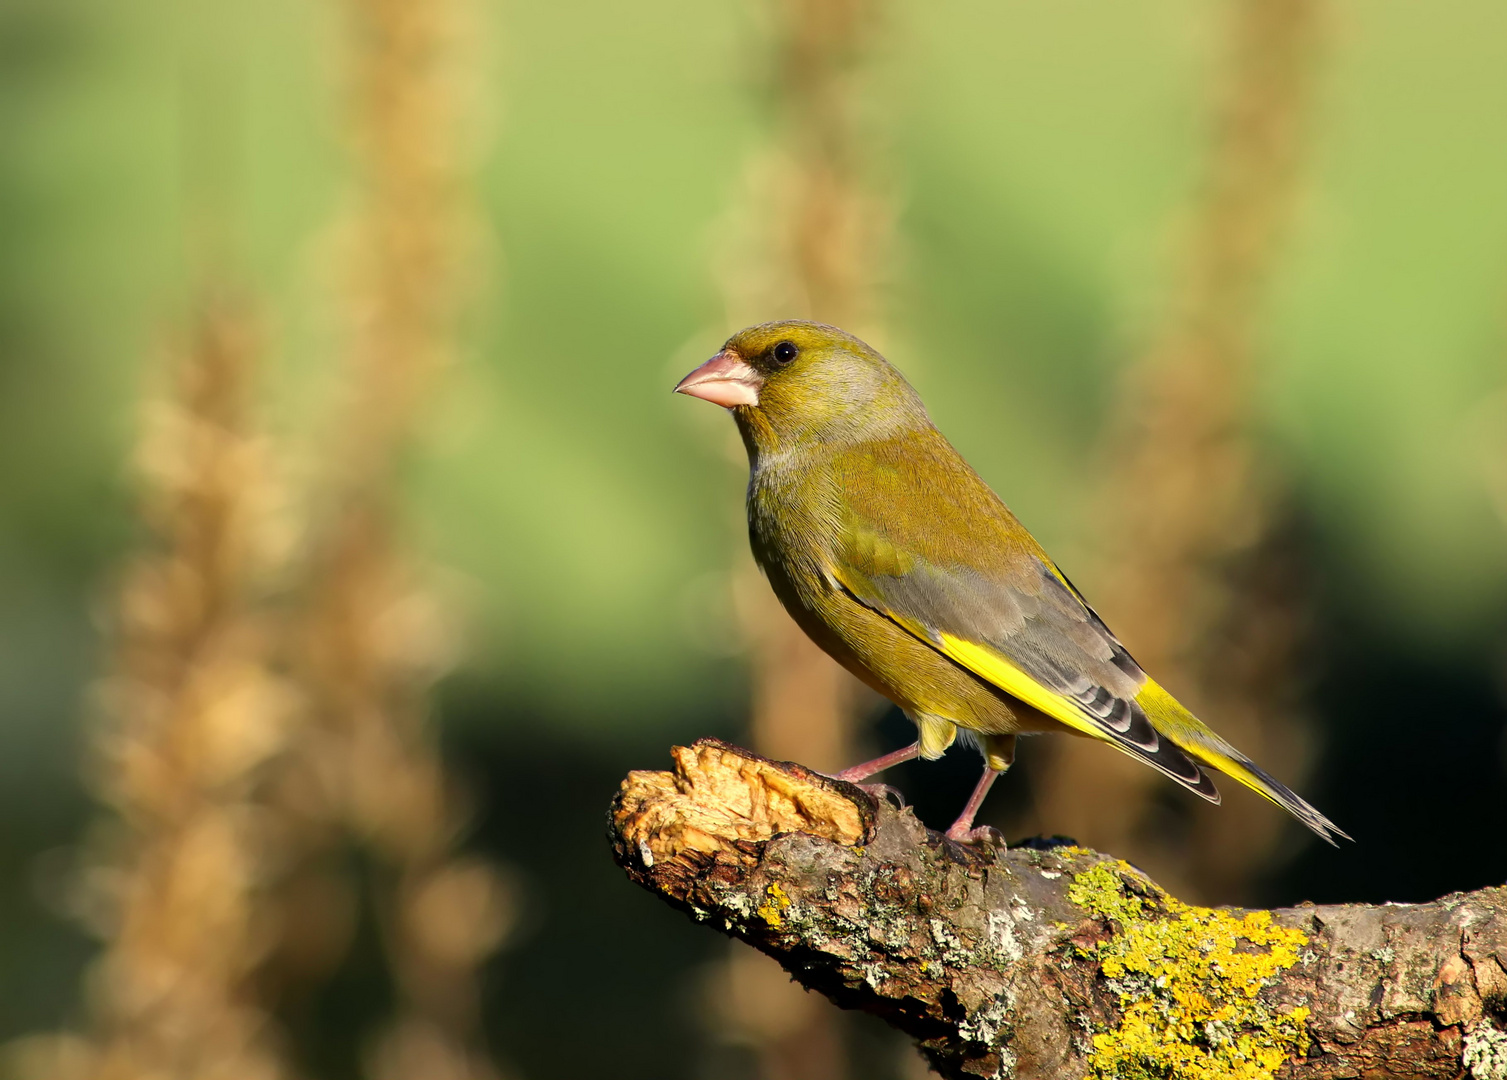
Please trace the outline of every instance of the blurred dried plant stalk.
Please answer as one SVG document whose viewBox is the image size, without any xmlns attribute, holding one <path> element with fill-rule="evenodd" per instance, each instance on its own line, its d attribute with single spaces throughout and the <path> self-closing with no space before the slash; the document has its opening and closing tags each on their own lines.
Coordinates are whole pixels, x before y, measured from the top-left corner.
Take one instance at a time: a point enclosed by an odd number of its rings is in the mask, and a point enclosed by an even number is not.
<svg viewBox="0 0 1507 1080">
<path fill-rule="evenodd" d="M 341 958 L 339 950 L 310 960 L 295 924 L 309 920 L 336 928 L 351 918 L 353 884 L 341 875 L 341 847 L 354 840 L 376 863 L 374 908 L 400 1012 L 366 1049 L 366 1073 L 375 1080 L 409 1075 L 474 1080 L 496 1076 L 479 1029 L 478 967 L 506 936 L 515 906 L 509 879 L 497 866 L 455 852 L 467 816 L 441 761 L 429 723 L 427 700 L 435 680 L 453 664 L 458 639 L 453 612 L 433 586 L 433 574 L 407 554 L 398 513 L 401 462 L 428 391 L 452 359 L 461 303 L 470 285 L 470 238 L 478 232 L 470 211 L 458 130 L 468 102 L 462 51 L 476 30 L 464 0 L 347 0 L 346 8 L 350 117 L 358 192 L 354 213 L 341 232 L 349 340 L 341 404 L 325 428 L 328 472 L 311 503 L 312 535 L 301 585 L 297 655 L 290 659 L 307 701 L 308 723 L 300 730 L 297 759 L 283 778 L 280 801 L 292 844 L 304 847 L 283 896 L 290 931 L 279 952 L 279 974 L 316 980 Z"/>
<path fill-rule="evenodd" d="M 743 189 L 718 238 L 717 270 L 722 274 L 729 328 L 780 318 L 808 318 L 870 333 L 880 272 L 889 254 L 892 219 L 889 201 L 873 192 L 866 180 L 865 126 L 860 116 L 862 63 L 880 15 L 874 0 L 773 0 L 768 9 L 772 52 L 768 90 L 775 115 L 770 145 L 755 155 L 745 171 Z M 852 752 L 846 718 L 857 683 L 796 629 L 750 566 L 735 592 L 756 653 L 752 731 L 760 751 L 820 768 L 843 768 Z"/>
<path fill-rule="evenodd" d="M 352 124 L 361 199 L 343 235 L 351 341 L 340 413 L 320 429 L 324 477 L 307 499 L 306 549 L 291 558 L 291 516 L 271 500 L 266 443 L 252 434 L 249 418 L 257 356 L 249 319 L 226 293 L 206 294 L 172 394 L 157 408 L 142 456 L 151 550 L 130 567 L 117 605 L 116 658 L 97 695 L 102 710 L 95 786 L 118 818 L 93 839 L 76 905 L 107 943 L 87 985 L 91 1029 L 84 1035 L 39 1035 L 7 1049 L 7 1063 L 23 1078 L 274 1080 L 290 1074 L 273 1014 L 301 984 L 318 983 L 338 966 L 352 939 L 356 886 L 339 868 L 352 840 L 375 857 L 379 929 L 401 1006 L 364 1055 L 367 1076 L 478 1080 L 497 1076 L 479 1036 L 477 969 L 510 932 L 518 892 L 504 869 L 454 850 L 465 816 L 427 729 L 426 695 L 456 654 L 455 621 L 418 564 L 405 556 L 397 521 L 400 461 L 426 390 L 447 364 L 468 279 L 470 221 L 456 125 L 466 97 L 458 45 L 475 37 L 462 1 L 349 0 Z"/>
<path fill-rule="evenodd" d="M 881 13 L 877 0 L 772 0 L 766 8 L 771 46 L 768 92 L 774 123 L 769 145 L 753 157 L 745 170 L 742 189 L 719 237 L 716 265 L 722 275 L 729 329 L 779 318 L 807 318 L 871 335 L 879 275 L 890 249 L 891 205 L 865 182 L 868 140 L 861 115 L 863 63 Z M 850 717 L 862 692 L 857 682 L 808 639 L 785 613 L 745 556 L 733 589 L 753 658 L 751 736 L 759 752 L 823 769 L 840 769 L 855 759 Z M 735 1017 L 712 1018 L 721 1038 L 754 1049 L 767 1080 L 830 1080 L 845 1073 L 839 1016 L 828 1002 L 797 987 L 768 959 L 741 946 L 714 978 L 728 999 L 742 1003 Z"/>
<path fill-rule="evenodd" d="M 287 1074 L 275 1027 L 258 1000 L 253 980 L 272 931 L 263 901 L 268 882 L 267 823 L 256 793 L 289 728 L 291 695 L 271 669 L 273 631 L 265 602 L 270 572 L 278 561 L 280 517 L 269 478 L 266 443 L 253 432 L 250 417 L 257 363 L 256 338 L 247 312 L 227 292 L 210 292 L 201 299 L 169 393 L 153 407 L 139 460 L 147 549 L 126 568 L 113 615 L 114 657 L 94 696 L 99 712 L 92 777 L 98 796 L 116 815 L 91 837 L 74 903 L 106 944 L 87 979 L 89 1030 L 85 1037 L 35 1036 L 11 1056 L 18 1075 L 34 1078 L 274 1080 Z"/>
<path fill-rule="evenodd" d="M 1503 523 L 1507 526 L 1507 389 L 1502 389 L 1484 399 L 1470 415 L 1466 429 L 1472 448 L 1475 452 L 1485 490 L 1493 508 Z"/>
<path fill-rule="evenodd" d="M 862 114 L 864 61 L 881 16 L 878 0 L 771 0 L 768 8 L 772 45 L 768 89 L 775 125 L 769 145 L 753 157 L 744 173 L 743 192 L 727 223 L 717 259 L 731 326 L 780 318 L 809 318 L 853 329 L 869 327 L 892 244 L 893 213 L 890 201 L 874 191 L 868 177 L 873 137 Z"/>
<path fill-rule="evenodd" d="M 356 198 L 339 231 L 341 292 L 351 342 L 345 370 L 348 398 L 335 426 L 331 484 L 348 498 L 378 503 L 392 493 L 397 459 L 407 445 L 417 415 L 436 379 L 453 360 L 458 319 L 472 290 L 479 225 L 472 211 L 461 130 L 473 92 L 467 46 L 476 36 L 475 14 L 465 0 L 433 0 L 418 4 L 395 0 L 343 0 L 347 114 Z"/>
<path fill-rule="evenodd" d="M 1296 601 L 1295 569 L 1283 554 L 1281 484 L 1261 460 L 1251 430 L 1256 344 L 1264 292 L 1289 224 L 1312 89 L 1322 8 L 1320 0 L 1240 0 L 1232 6 L 1224 94 L 1214 121 L 1205 184 L 1196 204 L 1173 313 L 1147 353 L 1128 371 L 1115 413 L 1123 420 L 1107 437 L 1106 540 L 1099 598 L 1101 610 L 1143 664 L 1230 740 L 1279 776 L 1298 781 L 1303 750 L 1294 717 L 1293 665 L 1304 619 Z M 1197 813 L 1191 835 L 1167 844 L 1169 821 L 1149 818 L 1161 778 L 1127 760 L 1076 740 L 1059 740 L 1042 786 L 1040 809 L 1052 828 L 1108 850 L 1139 850 L 1138 862 L 1180 895 L 1235 903 L 1286 823 L 1280 812 L 1252 799 L 1233 799 L 1215 813 Z"/>
</svg>

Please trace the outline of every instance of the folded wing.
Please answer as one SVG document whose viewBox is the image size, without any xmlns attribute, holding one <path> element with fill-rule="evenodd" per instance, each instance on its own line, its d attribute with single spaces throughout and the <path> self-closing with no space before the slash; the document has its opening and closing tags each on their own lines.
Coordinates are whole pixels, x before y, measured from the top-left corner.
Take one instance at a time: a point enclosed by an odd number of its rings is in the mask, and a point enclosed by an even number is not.
<svg viewBox="0 0 1507 1080">
<path fill-rule="evenodd" d="M 1150 681 L 1103 624 L 1044 563 L 1036 562 L 1037 580 L 1025 586 L 988 581 L 967 570 L 946 570 L 914 557 L 904 575 L 863 574 L 861 557 L 835 569 L 831 576 L 854 600 L 876 610 L 969 671 L 1065 725 L 1102 740 L 1145 762 L 1214 803 L 1221 799 L 1211 779 L 1182 748 L 1158 732 L 1136 697 Z"/>
<path fill-rule="evenodd" d="M 1221 799 L 1207 770 L 1221 770 L 1289 811 L 1326 841 L 1345 835 L 1319 812 L 1237 752 L 1150 678 L 1009 512 L 943 442 L 948 459 L 930 463 L 963 470 L 948 499 L 928 492 L 929 521 L 919 522 L 903 513 L 912 484 L 902 454 L 862 464 L 863 483 L 845 492 L 848 520 L 827 572 L 832 584 L 925 642 L 974 675 L 1067 726 L 1113 745 L 1215 803 Z"/>
</svg>

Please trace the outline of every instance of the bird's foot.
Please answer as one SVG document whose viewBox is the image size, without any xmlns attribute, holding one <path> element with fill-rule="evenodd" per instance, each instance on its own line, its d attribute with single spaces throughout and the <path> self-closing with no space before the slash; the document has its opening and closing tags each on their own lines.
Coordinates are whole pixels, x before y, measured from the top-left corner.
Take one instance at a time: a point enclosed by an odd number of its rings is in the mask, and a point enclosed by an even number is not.
<svg viewBox="0 0 1507 1080">
<path fill-rule="evenodd" d="M 890 785 L 881 782 L 869 783 L 861 783 L 845 775 L 846 771 L 829 774 L 820 774 L 832 779 L 853 784 L 880 800 L 890 800 L 897 810 L 904 810 L 908 804 L 900 790 Z"/>
<path fill-rule="evenodd" d="M 879 800 L 889 800 L 897 810 L 904 810 L 908 805 L 902 792 L 898 789 L 890 785 L 882 783 L 856 784 Z"/>
<path fill-rule="evenodd" d="M 960 844 L 990 846 L 1004 849 L 1008 846 L 1002 833 L 992 826 L 981 826 L 970 828 L 955 825 L 944 834 L 947 839 Z"/>
</svg>

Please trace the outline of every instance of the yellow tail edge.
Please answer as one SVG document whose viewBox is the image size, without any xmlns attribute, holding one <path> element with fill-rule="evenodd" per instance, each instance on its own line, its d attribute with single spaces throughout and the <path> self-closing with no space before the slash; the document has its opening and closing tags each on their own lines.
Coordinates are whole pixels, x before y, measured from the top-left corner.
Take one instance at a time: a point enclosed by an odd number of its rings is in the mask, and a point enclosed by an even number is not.
<svg viewBox="0 0 1507 1080">
<path fill-rule="evenodd" d="M 1211 730 L 1155 681 L 1149 680 L 1135 698 L 1145 712 L 1153 727 L 1198 761 L 1230 777 L 1287 811 L 1325 841 L 1337 847 L 1336 837 L 1353 839 L 1315 808 L 1263 770 Z"/>
</svg>

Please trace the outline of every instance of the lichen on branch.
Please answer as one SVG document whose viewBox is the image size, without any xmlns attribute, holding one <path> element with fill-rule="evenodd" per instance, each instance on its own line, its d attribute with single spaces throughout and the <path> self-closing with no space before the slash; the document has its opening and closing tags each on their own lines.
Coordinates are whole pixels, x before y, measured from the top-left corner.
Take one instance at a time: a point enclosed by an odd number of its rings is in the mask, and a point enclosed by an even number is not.
<svg viewBox="0 0 1507 1080">
<path fill-rule="evenodd" d="M 1094 1077 L 1137 1075 L 1186 1077 L 1190 1080 L 1259 1080 L 1270 1075 L 1290 1058 L 1304 1056 L 1311 1044 L 1304 1025 L 1310 1011 L 1306 1005 L 1277 1010 L 1260 997 L 1260 990 L 1298 962 L 1310 938 L 1301 928 L 1274 924 L 1269 911 L 1234 912 L 1187 905 L 1161 892 L 1150 902 L 1126 890 L 1124 872 L 1133 872 L 1127 864 L 1102 862 L 1075 876 L 1068 899 L 1088 912 L 1110 920 L 1120 929 L 1112 937 L 1080 952 L 1084 959 L 1097 961 L 1106 983 L 1118 996 L 1122 1016 L 1116 1029 L 1095 1034 L 1088 1064 Z M 1149 917 L 1152 903 L 1161 909 L 1164 917 Z"/>
<path fill-rule="evenodd" d="M 1196 907 L 1180 902 L 1125 862 L 1068 844 L 1033 843 L 1009 849 L 955 844 L 873 792 L 713 740 L 674 749 L 672 771 L 630 773 L 613 804 L 608 830 L 617 860 L 631 878 L 675 907 L 775 957 L 798 982 L 844 1006 L 871 1012 L 912 1036 L 935 1069 L 944 1077 L 1092 1077 L 1098 1080 L 1264 1080 L 1271 1077 L 1496 1077 L 1507 1025 L 1507 889 L 1491 889 L 1426 905 L 1314 907 L 1270 911 Z"/>
</svg>

